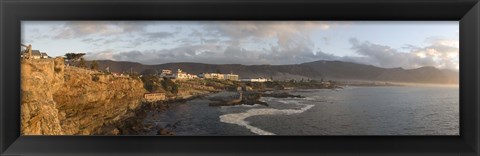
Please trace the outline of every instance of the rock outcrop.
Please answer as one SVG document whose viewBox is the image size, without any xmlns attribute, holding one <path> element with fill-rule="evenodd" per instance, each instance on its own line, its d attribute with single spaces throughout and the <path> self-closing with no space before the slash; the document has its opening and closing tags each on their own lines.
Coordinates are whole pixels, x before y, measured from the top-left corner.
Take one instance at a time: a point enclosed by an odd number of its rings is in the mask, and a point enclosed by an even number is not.
<svg viewBox="0 0 480 156">
<path fill-rule="evenodd" d="M 22 60 L 21 64 L 22 102 L 21 110 L 22 126 L 21 130 L 23 135 L 85 135 L 99 134 L 99 130 L 102 126 L 118 122 L 130 116 L 134 115 L 134 110 L 140 108 L 142 96 L 146 92 L 140 79 L 128 77 L 115 77 L 111 75 L 75 67 L 66 67 L 62 58 L 51 59 Z"/>
<path fill-rule="evenodd" d="M 21 130 L 23 135 L 40 135 L 44 134 L 49 135 L 60 135 L 65 134 L 60 124 L 59 112 L 56 106 L 56 103 L 53 99 L 53 95 L 63 84 L 63 80 L 64 68 L 60 62 L 64 60 L 54 59 L 56 60 L 49 59 L 27 60 L 23 59 L 21 63 Z"/>
</svg>

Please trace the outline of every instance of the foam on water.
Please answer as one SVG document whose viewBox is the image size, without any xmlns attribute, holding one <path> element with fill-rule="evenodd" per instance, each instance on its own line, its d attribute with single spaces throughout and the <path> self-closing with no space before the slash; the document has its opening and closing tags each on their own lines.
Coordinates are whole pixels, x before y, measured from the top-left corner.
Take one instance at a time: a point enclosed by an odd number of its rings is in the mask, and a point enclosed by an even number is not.
<svg viewBox="0 0 480 156">
<path fill-rule="evenodd" d="M 245 119 L 253 116 L 266 115 L 287 115 L 303 113 L 313 107 L 315 106 L 313 105 L 308 105 L 296 103 L 294 103 L 299 105 L 306 106 L 299 109 L 280 109 L 266 108 L 252 109 L 245 111 L 247 112 L 240 113 L 236 113 L 221 115 L 220 117 L 220 121 L 225 123 L 234 124 L 246 127 L 248 129 L 252 132 L 256 134 L 263 135 L 275 135 L 275 134 L 250 125 L 249 122 L 245 121 Z"/>
<path fill-rule="evenodd" d="M 262 106 L 264 105 L 256 104 L 250 105 L 242 104 L 241 105 L 227 106 L 220 106 L 221 109 L 230 108 L 245 107 L 249 108 Z"/>
</svg>

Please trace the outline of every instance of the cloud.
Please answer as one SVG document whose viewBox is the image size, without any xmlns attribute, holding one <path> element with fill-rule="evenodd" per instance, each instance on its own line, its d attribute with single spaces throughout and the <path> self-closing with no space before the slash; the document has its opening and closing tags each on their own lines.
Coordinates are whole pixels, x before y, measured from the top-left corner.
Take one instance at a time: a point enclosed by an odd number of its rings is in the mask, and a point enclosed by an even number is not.
<svg viewBox="0 0 480 156">
<path fill-rule="evenodd" d="M 260 50 L 250 50 L 250 55 L 249 59 L 254 59 L 258 60 L 258 63 L 279 64 L 290 64 L 301 63 L 311 59 L 315 54 L 313 50 L 314 46 L 310 36 L 313 31 L 326 30 L 333 28 L 331 22 L 308 22 L 298 21 L 294 22 L 288 21 L 258 21 L 254 22 L 248 21 L 235 21 L 233 22 L 216 22 L 205 24 L 203 24 L 205 32 L 193 31 L 192 36 L 203 38 L 206 36 L 215 36 L 219 38 L 227 38 L 226 44 L 228 44 L 229 49 L 224 53 L 234 57 L 235 57 L 239 54 L 247 55 L 248 48 L 243 48 L 248 46 L 261 47 Z"/>
<path fill-rule="evenodd" d="M 406 49 L 409 51 L 400 51 L 384 45 L 376 44 L 365 41 L 362 42 L 352 37 L 349 41 L 353 47 L 350 48 L 363 57 L 352 59 L 356 62 L 370 64 L 382 67 L 393 68 L 397 67 L 410 68 L 416 68 L 424 66 L 431 66 L 444 69 L 458 69 L 459 65 L 458 59 L 459 55 L 458 40 L 453 40 L 438 38 L 429 38 L 425 41 L 430 44 L 424 47 L 420 47 L 409 45 L 401 49 Z"/>
<path fill-rule="evenodd" d="M 67 22 L 59 26 L 52 28 L 53 36 L 51 36 L 55 39 L 67 39 L 83 37 L 95 35 L 99 35 L 106 36 L 122 34 L 137 32 L 144 32 L 147 25 L 143 22 L 123 21 L 67 21 Z"/>
<path fill-rule="evenodd" d="M 63 40 L 79 42 L 84 46 L 93 47 L 93 51 L 87 54 L 86 59 L 106 59 L 122 61 L 133 61 L 148 64 L 158 64 L 172 62 L 195 62 L 221 64 L 270 64 L 274 65 L 283 64 L 295 64 L 320 60 L 336 60 L 354 62 L 390 68 L 402 67 L 407 68 L 417 68 L 423 66 L 432 66 L 440 68 L 458 69 L 459 41 L 437 37 L 430 37 L 425 40 L 426 46 L 409 45 L 396 49 L 389 46 L 360 40 L 355 38 L 348 40 L 355 55 L 339 56 L 333 55 L 334 51 L 322 51 L 318 49 L 328 49 L 321 46 L 330 46 L 334 43 L 332 38 L 323 37 L 315 43 L 310 35 L 333 29 L 349 24 L 342 22 L 303 21 L 227 21 L 171 22 L 129 21 L 72 21 L 66 22 L 55 23 L 46 37 L 52 40 Z M 43 34 L 37 29 L 33 29 L 28 36 Z M 34 37 L 26 39 L 22 38 L 25 43 Z M 158 24 L 167 24 L 157 27 Z M 319 42 L 323 44 L 314 45 Z"/>
<path fill-rule="evenodd" d="M 171 37 L 175 34 L 171 32 L 153 32 L 151 33 L 145 33 L 145 34 L 148 38 L 153 40 L 154 39 L 164 38 Z"/>
<path fill-rule="evenodd" d="M 140 62 L 146 64 L 157 64 L 175 62 L 195 62 L 217 64 L 255 64 L 260 60 L 248 58 L 251 57 L 256 57 L 254 56 L 246 56 L 244 55 L 240 58 L 229 55 L 224 53 L 231 53 L 240 54 L 235 48 L 231 47 L 227 48 L 223 47 L 219 47 L 212 44 L 207 45 L 199 45 L 185 46 L 169 49 L 157 50 L 159 49 L 153 49 L 141 51 L 135 50 L 131 51 L 117 52 L 105 51 L 87 54 L 86 58 L 91 60 L 100 59 L 107 59 L 121 61 L 129 61 Z M 253 52 L 245 51 L 245 54 L 256 54 Z"/>
<path fill-rule="evenodd" d="M 93 52 L 86 53 L 85 58 L 88 60 L 117 60 L 114 57 L 114 55 L 117 55 L 113 50 L 109 49 L 110 50 L 106 50 L 92 53 Z"/>
<path fill-rule="evenodd" d="M 255 22 L 241 21 L 239 22 L 199 22 L 200 27 L 190 28 L 190 32 L 187 37 L 181 38 L 175 38 L 179 45 L 173 48 L 167 49 L 163 48 L 159 49 L 120 51 L 108 56 L 114 60 L 131 61 L 135 61 L 147 64 L 155 64 L 173 62 L 195 62 L 225 64 L 233 63 L 246 64 L 292 64 L 318 60 L 319 59 L 330 59 L 334 56 L 320 52 L 313 52 L 314 45 L 310 37 L 310 33 L 315 30 L 325 30 L 331 28 L 328 24 L 321 22 Z M 163 38 L 172 37 L 177 34 L 167 32 L 161 32 L 148 35 L 143 35 L 145 38 L 136 38 L 128 44 L 151 42 L 152 38 Z M 95 59 L 101 59 L 103 55 L 95 55 L 91 54 L 90 58 Z M 179 31 L 186 28 L 176 28 Z"/>
<path fill-rule="evenodd" d="M 277 40 L 277 44 L 281 46 L 290 46 L 292 41 L 295 41 L 297 38 L 308 37 L 311 32 L 315 30 L 323 30 L 330 29 L 332 26 L 327 22 L 306 22 L 298 21 L 294 22 L 288 21 L 258 21 L 254 22 L 250 21 L 236 21 L 234 22 L 219 22 L 209 23 L 204 25 L 206 31 L 211 35 L 215 35 L 229 38 L 232 40 L 244 40 L 252 38 L 273 38 Z"/>
</svg>

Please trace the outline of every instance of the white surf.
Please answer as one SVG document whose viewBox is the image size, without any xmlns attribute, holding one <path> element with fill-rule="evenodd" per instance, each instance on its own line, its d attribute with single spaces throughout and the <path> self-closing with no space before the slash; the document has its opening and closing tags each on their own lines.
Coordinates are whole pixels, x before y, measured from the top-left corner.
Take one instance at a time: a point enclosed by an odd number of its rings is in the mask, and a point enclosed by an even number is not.
<svg viewBox="0 0 480 156">
<path fill-rule="evenodd" d="M 287 115 L 303 113 L 313 107 L 315 106 L 313 105 L 300 104 L 297 102 L 292 102 L 298 105 L 300 105 L 305 106 L 299 109 L 277 109 L 269 108 L 251 109 L 241 113 L 236 113 L 221 115 L 220 117 L 220 121 L 226 123 L 239 125 L 245 127 L 251 131 L 252 132 L 259 135 L 275 135 L 274 133 L 264 130 L 261 129 L 257 127 L 250 125 L 248 121 L 245 121 L 245 119 L 253 116 L 264 115 Z M 281 100 L 280 103 L 287 103 L 289 102 Z"/>
</svg>

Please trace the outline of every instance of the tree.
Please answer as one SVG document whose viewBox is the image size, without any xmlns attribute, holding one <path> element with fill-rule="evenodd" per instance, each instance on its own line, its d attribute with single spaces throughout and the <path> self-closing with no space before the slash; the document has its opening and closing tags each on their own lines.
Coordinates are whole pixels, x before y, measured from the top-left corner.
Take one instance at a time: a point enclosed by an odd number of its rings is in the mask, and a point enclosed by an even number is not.
<svg viewBox="0 0 480 156">
<path fill-rule="evenodd" d="M 177 86 L 176 84 L 172 86 L 171 93 L 176 94 L 178 93 L 178 84 Z"/>
<path fill-rule="evenodd" d="M 90 69 L 93 70 L 98 70 L 99 66 L 97 61 L 92 61 L 91 66 L 90 64 Z"/>
<path fill-rule="evenodd" d="M 156 75 L 157 71 L 156 73 L 156 70 L 151 69 L 147 69 L 145 70 L 144 70 L 139 74 L 144 75 Z"/>
<path fill-rule="evenodd" d="M 86 53 L 66 53 L 65 56 L 67 60 L 71 60 L 76 61 L 81 59 L 85 54 Z"/>
<path fill-rule="evenodd" d="M 155 84 L 154 77 L 152 76 L 146 75 L 141 78 L 141 79 L 144 84 L 144 88 L 148 91 L 150 92 L 154 92 L 155 90 Z"/>
<path fill-rule="evenodd" d="M 221 73 L 221 70 L 217 68 L 216 71 L 216 73 Z"/>
<path fill-rule="evenodd" d="M 168 91 L 174 94 L 177 94 L 178 92 L 178 85 L 169 78 L 165 77 L 164 78 L 163 82 L 162 80 L 162 85 L 165 91 Z"/>
<path fill-rule="evenodd" d="M 84 59 L 82 58 L 80 58 L 80 60 L 78 64 L 78 66 L 82 68 L 86 68 L 87 66 Z"/>
</svg>

